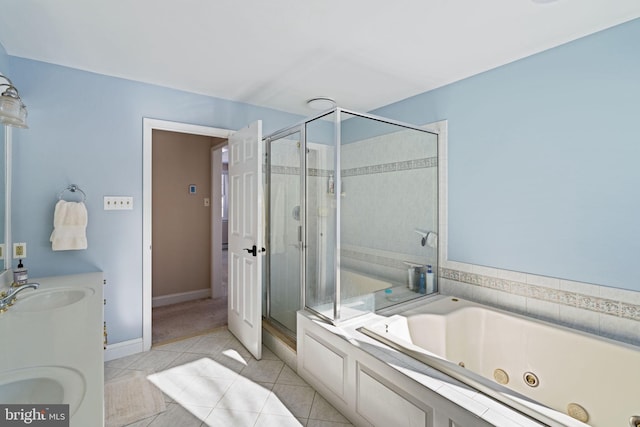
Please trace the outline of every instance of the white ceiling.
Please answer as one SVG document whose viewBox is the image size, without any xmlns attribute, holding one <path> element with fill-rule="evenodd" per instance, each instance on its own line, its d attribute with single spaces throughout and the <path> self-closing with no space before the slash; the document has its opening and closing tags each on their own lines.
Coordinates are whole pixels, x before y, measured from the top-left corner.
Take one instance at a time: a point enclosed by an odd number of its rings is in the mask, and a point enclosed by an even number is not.
<svg viewBox="0 0 640 427">
<path fill-rule="evenodd" d="M 110 0 L 12 0 L 0 2 L 0 41 L 8 54 L 125 78 L 306 115 L 310 113 L 304 101 L 315 96 L 331 96 L 340 106 L 360 111 L 368 111 L 567 42 L 640 16 L 639 0 L 481 0 Z"/>
</svg>

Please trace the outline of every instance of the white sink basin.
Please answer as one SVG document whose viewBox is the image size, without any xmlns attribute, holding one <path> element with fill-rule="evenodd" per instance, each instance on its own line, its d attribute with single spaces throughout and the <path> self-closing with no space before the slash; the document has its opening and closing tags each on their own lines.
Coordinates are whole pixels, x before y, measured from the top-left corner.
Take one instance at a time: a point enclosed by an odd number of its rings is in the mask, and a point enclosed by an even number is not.
<svg viewBox="0 0 640 427">
<path fill-rule="evenodd" d="M 77 371 L 70 368 L 51 366 L 40 366 L 8 371 L 0 374 L 0 401 L 4 404 L 70 404 L 70 415 L 74 414 L 84 397 L 85 393 L 85 382 L 83 376 Z"/>
<path fill-rule="evenodd" d="M 10 310 L 13 311 L 32 312 L 50 310 L 65 307 L 81 301 L 85 297 L 94 293 L 93 289 L 87 288 L 56 288 L 48 290 L 37 290 L 23 295 L 19 294 L 17 300 Z"/>
</svg>

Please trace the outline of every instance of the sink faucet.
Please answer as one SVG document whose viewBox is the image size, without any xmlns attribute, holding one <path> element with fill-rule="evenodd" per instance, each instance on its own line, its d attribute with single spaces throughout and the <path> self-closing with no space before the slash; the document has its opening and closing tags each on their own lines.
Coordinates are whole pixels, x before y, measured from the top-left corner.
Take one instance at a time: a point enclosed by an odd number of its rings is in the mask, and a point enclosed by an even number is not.
<svg viewBox="0 0 640 427">
<path fill-rule="evenodd" d="M 30 288 L 36 290 L 40 285 L 37 283 L 29 283 L 22 285 L 15 288 L 11 288 L 8 293 L 4 293 L 0 294 L 0 312 L 3 312 L 7 310 L 9 306 L 13 305 L 16 299 L 16 295 L 20 292 L 26 289 Z"/>
</svg>

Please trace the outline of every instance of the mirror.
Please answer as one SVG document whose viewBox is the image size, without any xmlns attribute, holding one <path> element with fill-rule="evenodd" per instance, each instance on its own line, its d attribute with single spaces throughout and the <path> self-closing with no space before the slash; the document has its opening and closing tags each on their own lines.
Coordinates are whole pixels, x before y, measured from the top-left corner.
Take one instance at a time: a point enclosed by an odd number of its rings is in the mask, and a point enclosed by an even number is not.
<svg viewBox="0 0 640 427">
<path fill-rule="evenodd" d="M 0 272 L 5 271 L 5 260 L 8 260 L 8 256 L 9 246 L 7 242 L 5 242 L 5 220 L 7 217 L 5 211 L 5 195 L 7 194 L 5 186 L 6 179 L 5 178 L 5 172 L 7 169 L 5 166 L 6 142 L 10 138 L 11 132 L 7 126 L 2 125 L 0 132 L 2 145 L 0 151 L 0 243 L 5 243 L 5 249 L 0 259 Z"/>
</svg>

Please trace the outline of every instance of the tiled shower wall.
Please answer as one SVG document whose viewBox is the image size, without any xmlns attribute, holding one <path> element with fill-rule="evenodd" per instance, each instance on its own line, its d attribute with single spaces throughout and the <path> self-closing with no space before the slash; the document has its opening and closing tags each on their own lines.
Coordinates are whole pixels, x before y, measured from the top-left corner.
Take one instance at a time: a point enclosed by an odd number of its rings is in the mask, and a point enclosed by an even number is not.
<svg viewBox="0 0 640 427">
<path fill-rule="evenodd" d="M 437 232 L 437 144 L 435 135 L 413 130 L 401 130 L 350 143 L 341 146 L 341 188 L 335 188 L 337 194 L 329 193 L 329 177 L 335 173 L 330 169 L 334 160 L 333 146 L 311 144 L 308 157 L 307 202 L 307 294 L 331 279 L 335 269 L 330 260 L 334 258 L 332 250 L 335 245 L 335 212 L 337 196 L 341 202 L 341 268 L 355 271 L 387 281 L 395 285 L 406 285 L 407 267 L 402 261 L 408 261 L 418 264 L 431 264 L 437 269 L 437 249 L 420 246 L 421 236 L 414 232 L 415 228 Z M 318 268 L 320 254 L 326 254 L 326 268 Z M 415 193 L 414 188 L 420 188 L 422 193 Z"/>
<path fill-rule="evenodd" d="M 447 259 L 447 196 L 448 192 L 447 167 L 447 132 L 446 121 L 435 123 L 431 128 L 439 132 L 441 136 L 439 140 L 439 205 L 440 227 L 439 252 L 440 261 L 439 276 L 439 289 L 442 294 L 455 296 L 489 305 L 615 339 L 640 346 L 640 292 L 625 290 L 579 282 L 458 262 Z"/>
<path fill-rule="evenodd" d="M 393 132 L 343 145 L 341 149 L 341 172 L 343 183 L 341 199 L 341 256 L 342 266 L 386 280 L 397 285 L 405 285 L 407 280 L 407 267 L 403 261 L 424 265 L 430 264 L 437 268 L 437 250 L 421 244 L 421 236 L 414 229 L 437 232 L 437 144 L 435 135 L 410 129 Z"/>
</svg>

